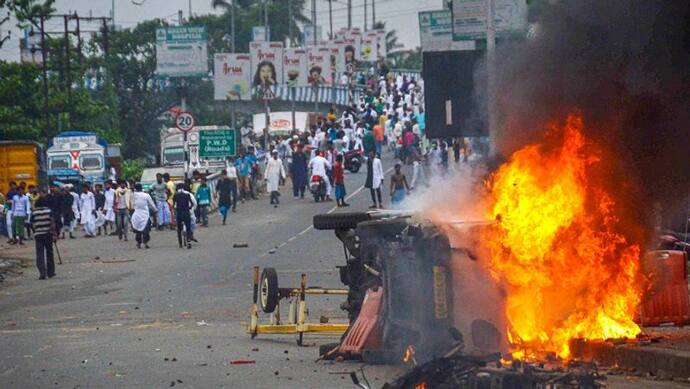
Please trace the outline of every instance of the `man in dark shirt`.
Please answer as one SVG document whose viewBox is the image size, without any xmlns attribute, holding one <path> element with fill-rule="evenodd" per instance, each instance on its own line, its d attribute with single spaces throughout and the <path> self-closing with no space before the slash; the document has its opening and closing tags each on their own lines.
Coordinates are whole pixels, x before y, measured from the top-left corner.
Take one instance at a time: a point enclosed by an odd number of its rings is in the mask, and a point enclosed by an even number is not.
<svg viewBox="0 0 690 389">
<path fill-rule="evenodd" d="M 51 216 L 53 220 L 56 235 L 62 230 L 63 225 L 62 220 L 63 214 L 62 195 L 57 185 L 51 184 L 50 187 L 50 193 L 46 197 L 48 205 L 51 211 Z M 71 209 L 71 203 L 70 206 Z"/>
<path fill-rule="evenodd" d="M 194 203 L 189 193 L 184 190 L 184 185 L 180 183 L 176 187 L 177 190 L 173 197 L 173 207 L 174 205 L 177 224 L 177 232 L 179 247 L 183 248 L 182 239 L 182 231 L 183 225 L 186 229 L 187 249 L 191 248 L 192 233 L 191 224 L 191 214 Z"/>
<path fill-rule="evenodd" d="M 51 278 L 55 275 L 55 267 L 53 255 L 53 243 L 57 236 L 55 231 L 48 199 L 45 193 L 42 193 L 36 203 L 36 207 L 31 214 L 31 224 L 34 231 L 34 237 L 36 248 L 36 262 L 40 275 L 39 279 L 44 280 L 48 277 Z"/>
<path fill-rule="evenodd" d="M 103 186 L 100 184 L 96 184 L 95 187 L 95 193 L 94 193 L 96 210 L 102 213 L 106 213 L 104 212 L 105 202 L 105 195 L 103 191 Z M 97 235 L 101 235 L 101 227 L 98 227 L 98 230 Z M 106 234 L 107 236 L 107 232 L 106 230 Z"/>
</svg>

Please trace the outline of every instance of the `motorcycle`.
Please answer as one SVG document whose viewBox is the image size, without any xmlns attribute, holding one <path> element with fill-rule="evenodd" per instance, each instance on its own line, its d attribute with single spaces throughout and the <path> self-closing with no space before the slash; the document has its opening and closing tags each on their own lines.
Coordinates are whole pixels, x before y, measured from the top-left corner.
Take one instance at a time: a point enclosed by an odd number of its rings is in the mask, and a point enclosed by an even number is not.
<svg viewBox="0 0 690 389">
<path fill-rule="evenodd" d="M 313 175 L 310 180 L 309 189 L 312 194 L 314 198 L 315 202 L 323 201 L 326 197 L 326 184 L 322 177 L 318 175 Z"/>
<path fill-rule="evenodd" d="M 356 149 L 358 150 L 351 150 L 344 153 L 344 168 L 353 173 L 357 173 L 360 169 L 363 163 L 364 155 L 362 150 Z"/>
</svg>

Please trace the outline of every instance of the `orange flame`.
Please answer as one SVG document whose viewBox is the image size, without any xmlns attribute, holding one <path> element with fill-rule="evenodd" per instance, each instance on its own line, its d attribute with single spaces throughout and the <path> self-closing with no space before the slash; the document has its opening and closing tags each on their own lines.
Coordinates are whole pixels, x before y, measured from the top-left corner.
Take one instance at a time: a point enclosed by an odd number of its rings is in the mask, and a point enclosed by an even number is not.
<svg viewBox="0 0 690 389">
<path fill-rule="evenodd" d="M 582 132 L 583 122 L 580 116 L 569 116 L 564 125 L 552 125 L 548 134 L 549 141 L 557 140 L 548 149 L 543 145 L 529 145 L 514 153 L 509 162 L 503 164 L 487 183 L 489 194 L 489 218 L 497 222 L 481 236 L 490 253 L 489 267 L 492 277 L 507 289 L 505 312 L 508 322 L 507 336 L 515 358 L 538 358 L 552 352 L 565 359 L 570 355 L 569 341 L 574 338 L 599 339 L 633 337 L 641 331 L 633 321 L 634 312 L 640 301 L 641 289 L 638 280 L 640 247 L 630 243 L 619 229 L 614 200 L 588 176 L 593 168 L 604 161 L 601 155 L 595 155 Z"/>
<path fill-rule="evenodd" d="M 402 360 L 405 364 L 409 363 L 411 361 L 416 363 L 414 359 L 414 355 L 416 354 L 416 351 L 413 345 L 408 345 L 405 350 Z"/>
</svg>

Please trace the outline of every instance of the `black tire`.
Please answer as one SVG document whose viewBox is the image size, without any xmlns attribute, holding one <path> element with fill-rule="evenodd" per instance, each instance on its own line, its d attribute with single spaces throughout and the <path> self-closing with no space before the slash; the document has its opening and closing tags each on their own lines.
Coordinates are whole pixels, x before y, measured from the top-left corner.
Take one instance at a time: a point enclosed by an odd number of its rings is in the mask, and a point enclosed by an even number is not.
<svg viewBox="0 0 690 389">
<path fill-rule="evenodd" d="M 361 163 L 358 161 L 353 161 L 350 165 L 348 170 L 352 173 L 356 173 L 360 170 L 361 166 Z"/>
<path fill-rule="evenodd" d="M 313 224 L 315 229 L 320 230 L 352 229 L 357 227 L 358 223 L 370 220 L 370 216 L 365 212 L 342 212 L 344 213 L 323 214 L 315 215 L 313 218 Z"/>
<path fill-rule="evenodd" d="M 270 267 L 263 269 L 260 279 L 259 288 L 259 305 L 265 313 L 270 313 L 274 312 L 279 300 L 279 290 L 277 273 L 275 269 Z"/>
</svg>

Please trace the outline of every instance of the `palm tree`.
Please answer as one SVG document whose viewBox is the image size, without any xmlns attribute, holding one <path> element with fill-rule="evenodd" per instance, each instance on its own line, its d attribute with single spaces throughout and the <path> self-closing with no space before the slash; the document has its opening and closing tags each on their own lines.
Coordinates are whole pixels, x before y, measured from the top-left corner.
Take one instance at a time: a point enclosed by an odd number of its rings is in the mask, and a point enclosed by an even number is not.
<svg viewBox="0 0 690 389">
<path fill-rule="evenodd" d="M 397 31 L 393 29 L 394 30 L 387 31 L 386 30 L 386 23 L 382 21 L 377 21 L 374 25 L 374 30 L 383 30 L 387 32 L 385 36 L 386 41 L 387 55 L 389 55 L 393 53 L 402 47 L 402 45 L 398 43 Z"/>
</svg>

